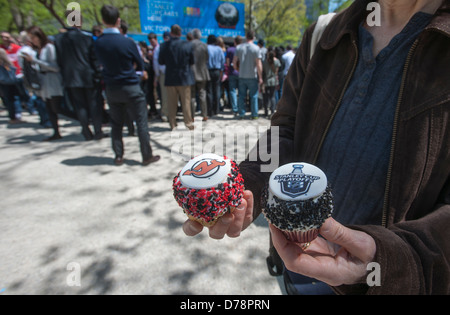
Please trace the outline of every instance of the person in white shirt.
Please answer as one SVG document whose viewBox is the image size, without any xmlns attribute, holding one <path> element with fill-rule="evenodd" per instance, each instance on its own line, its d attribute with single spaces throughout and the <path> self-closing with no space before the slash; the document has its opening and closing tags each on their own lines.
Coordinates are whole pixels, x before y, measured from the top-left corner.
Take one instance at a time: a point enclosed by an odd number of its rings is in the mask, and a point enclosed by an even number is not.
<svg viewBox="0 0 450 315">
<path fill-rule="evenodd" d="M 283 62 L 285 66 L 284 65 L 283 75 L 286 76 L 293 61 L 295 56 L 295 53 L 291 45 L 288 45 L 287 47 L 287 51 L 282 57 Z"/>
</svg>

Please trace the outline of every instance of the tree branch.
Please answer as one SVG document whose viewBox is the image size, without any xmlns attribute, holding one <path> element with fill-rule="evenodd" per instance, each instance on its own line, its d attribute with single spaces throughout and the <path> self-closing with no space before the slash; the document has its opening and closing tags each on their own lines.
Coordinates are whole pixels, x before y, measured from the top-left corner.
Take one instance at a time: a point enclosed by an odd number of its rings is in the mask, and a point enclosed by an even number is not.
<svg viewBox="0 0 450 315">
<path fill-rule="evenodd" d="M 57 14 L 54 8 L 54 0 L 50 0 L 50 2 L 49 2 L 46 0 L 36 0 L 40 3 L 47 9 L 56 20 L 60 23 L 62 27 L 65 27 L 66 25 L 62 18 Z"/>
<path fill-rule="evenodd" d="M 259 24 L 256 29 L 255 31 L 258 31 L 263 24 L 264 26 L 264 22 L 265 24 L 269 18 L 271 14 L 279 4 L 281 1 L 282 0 L 277 0 L 279 1 L 276 1 L 274 5 L 272 7 L 268 12 L 266 15 L 265 19 L 260 23 Z"/>
</svg>

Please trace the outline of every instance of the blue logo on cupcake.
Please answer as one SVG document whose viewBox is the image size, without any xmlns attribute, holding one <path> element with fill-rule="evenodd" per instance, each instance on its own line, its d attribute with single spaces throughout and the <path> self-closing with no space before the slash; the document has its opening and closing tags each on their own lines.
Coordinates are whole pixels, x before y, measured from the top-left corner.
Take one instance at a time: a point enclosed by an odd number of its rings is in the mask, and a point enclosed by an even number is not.
<svg viewBox="0 0 450 315">
<path fill-rule="evenodd" d="M 312 183 L 317 180 L 320 180 L 320 177 L 306 174 L 302 172 L 304 167 L 303 165 L 293 165 L 293 169 L 292 173 L 283 175 L 279 175 L 275 176 L 275 180 L 279 182 L 281 186 L 281 192 L 286 195 L 292 198 L 296 198 L 300 196 L 305 195 L 309 192 Z"/>
</svg>

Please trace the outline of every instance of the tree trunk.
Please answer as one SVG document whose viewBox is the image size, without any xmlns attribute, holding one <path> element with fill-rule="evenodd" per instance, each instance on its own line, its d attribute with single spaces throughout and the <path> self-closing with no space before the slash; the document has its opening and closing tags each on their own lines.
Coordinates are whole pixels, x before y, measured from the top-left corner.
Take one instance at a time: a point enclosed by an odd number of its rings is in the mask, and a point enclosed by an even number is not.
<svg viewBox="0 0 450 315">
<path fill-rule="evenodd" d="M 12 19 L 17 28 L 18 31 L 20 32 L 24 30 L 25 28 L 24 24 L 24 20 L 25 20 L 22 13 L 20 11 L 16 4 L 15 4 L 13 0 L 8 0 L 8 1 L 10 8 Z"/>
</svg>

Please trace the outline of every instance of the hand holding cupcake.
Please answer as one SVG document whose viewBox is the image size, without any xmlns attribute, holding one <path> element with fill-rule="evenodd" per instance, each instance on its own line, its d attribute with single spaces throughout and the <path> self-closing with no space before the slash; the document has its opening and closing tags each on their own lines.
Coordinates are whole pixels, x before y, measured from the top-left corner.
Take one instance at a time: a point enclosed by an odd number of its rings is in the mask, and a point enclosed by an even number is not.
<svg viewBox="0 0 450 315">
<path fill-rule="evenodd" d="M 173 184 L 174 197 L 190 220 L 184 226 L 186 234 L 191 235 L 196 235 L 205 227 L 210 228 L 210 235 L 214 238 L 222 238 L 226 234 L 232 237 L 239 236 L 244 221 L 249 221 L 247 226 L 252 222 L 246 219 L 247 200 L 254 199 L 247 194 L 247 199 L 244 198 L 244 181 L 237 165 L 234 161 L 226 157 L 220 156 L 213 154 L 205 154 L 190 160 L 174 179 Z M 235 222 L 232 226 L 231 222 Z"/>
<path fill-rule="evenodd" d="M 262 199 L 263 212 L 267 220 L 273 225 L 280 229 L 289 240 L 308 246 L 319 234 L 319 229 L 327 218 L 331 216 L 333 209 L 333 196 L 327 182 L 327 178 L 323 171 L 312 165 L 305 163 L 291 163 L 283 166 L 274 171 L 271 176 L 267 187 L 263 193 Z"/>
</svg>

